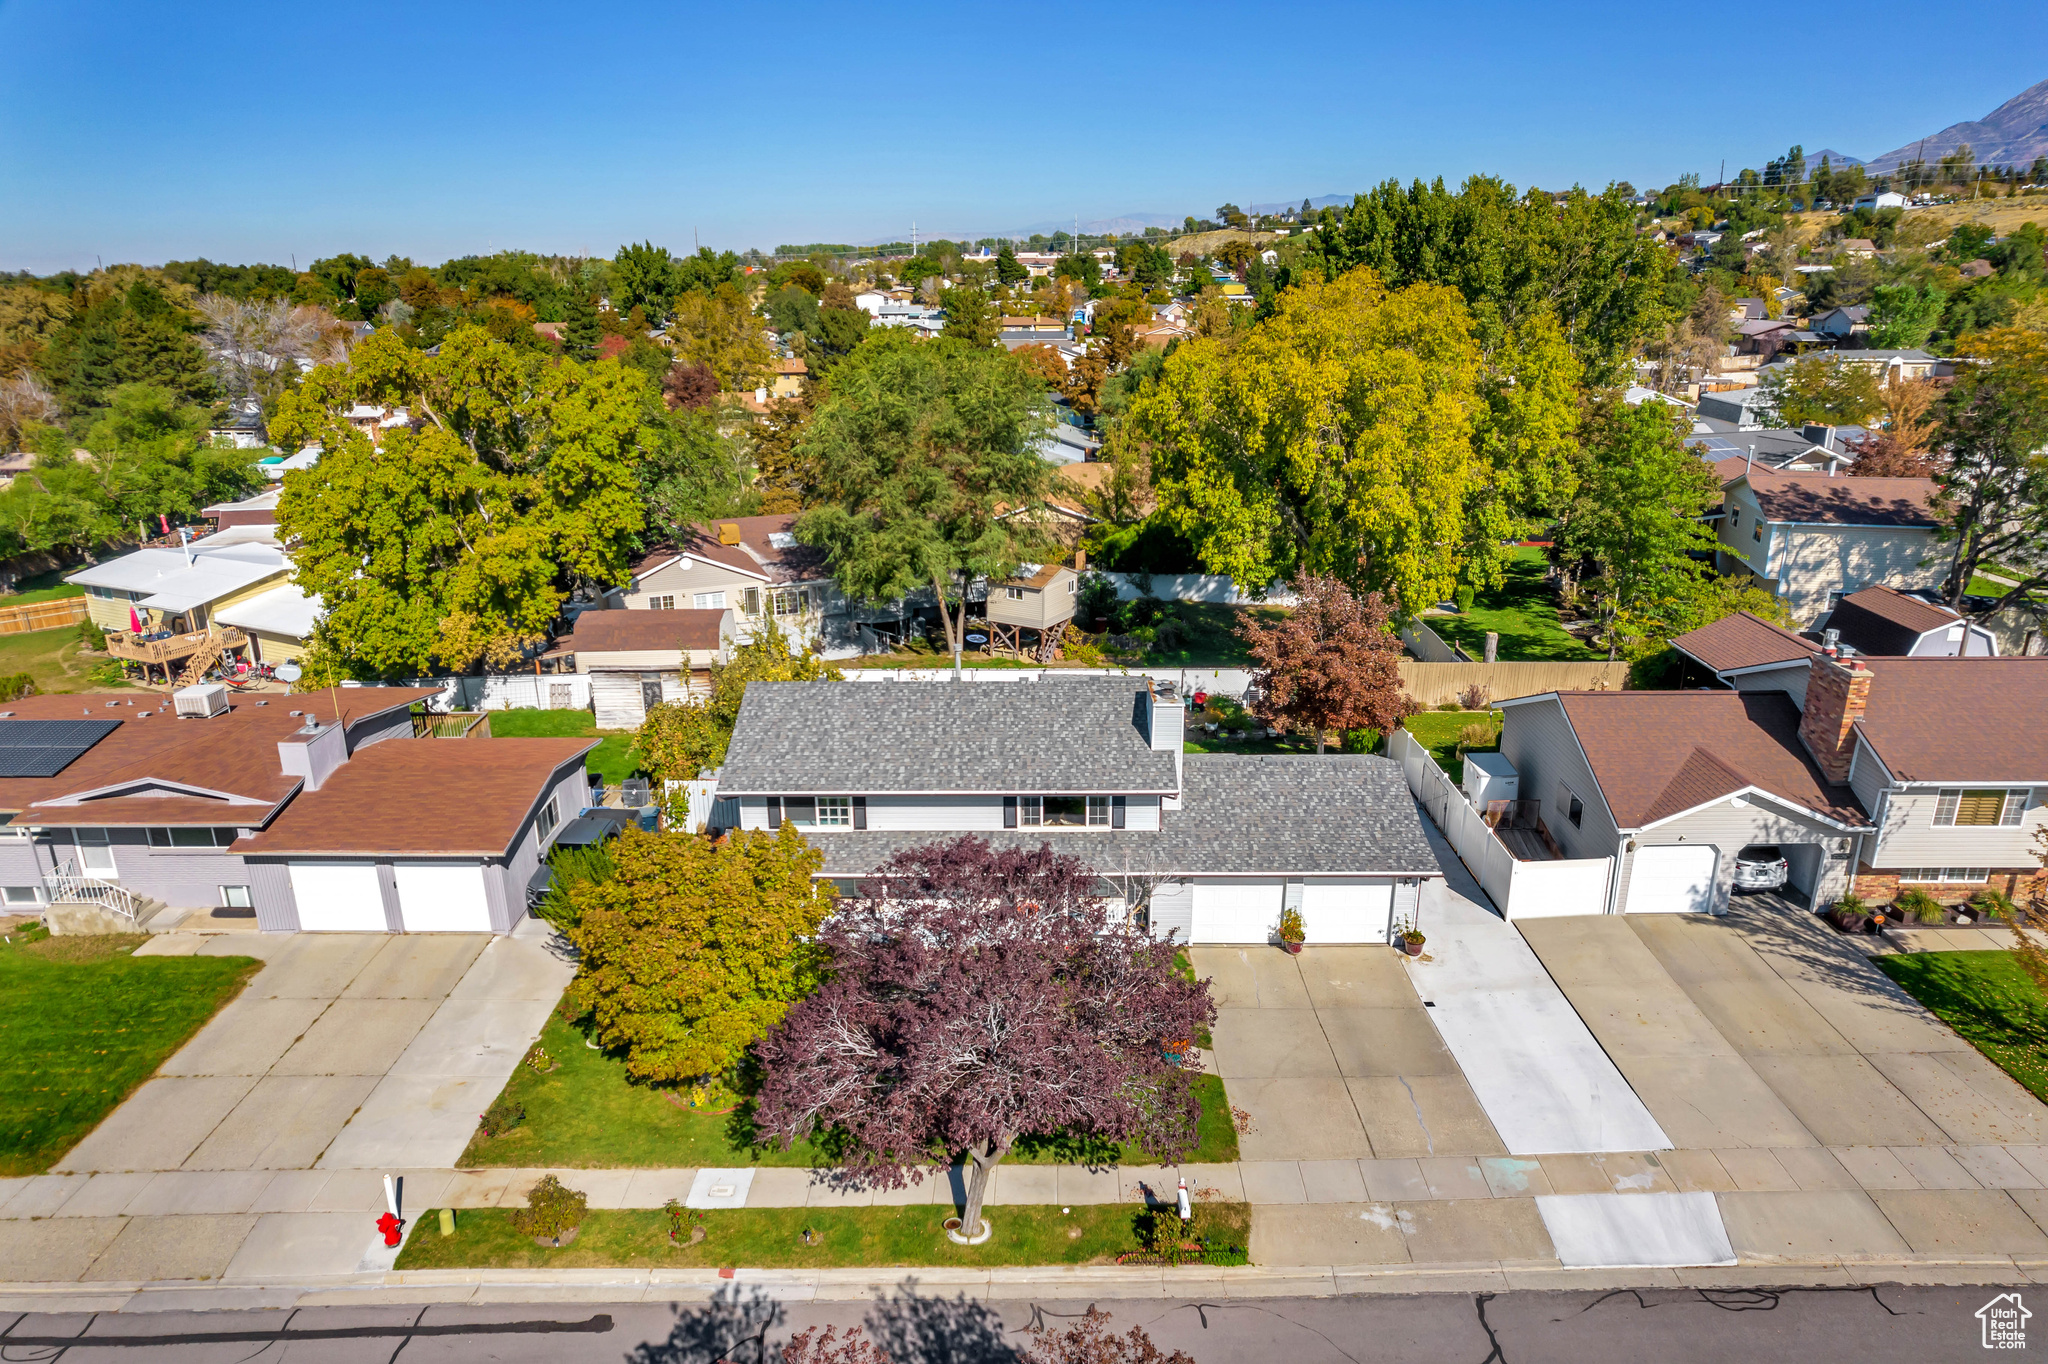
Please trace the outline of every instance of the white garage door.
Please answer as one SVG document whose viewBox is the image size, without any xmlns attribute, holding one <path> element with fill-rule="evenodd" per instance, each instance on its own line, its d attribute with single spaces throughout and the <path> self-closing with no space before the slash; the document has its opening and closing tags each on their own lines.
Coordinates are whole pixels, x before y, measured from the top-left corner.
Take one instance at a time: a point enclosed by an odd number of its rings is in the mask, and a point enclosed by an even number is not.
<svg viewBox="0 0 2048 1364">
<path fill-rule="evenodd" d="M 1246 878 L 1195 882 L 1194 891 L 1191 941 L 1198 944 L 1260 944 L 1270 942 L 1277 928 L 1282 902 L 1282 881 L 1277 878 Z"/>
<path fill-rule="evenodd" d="M 1713 893 L 1718 854 L 1715 847 L 1700 845 L 1640 846 L 1633 859 L 1625 910 L 1630 913 L 1709 913 L 1713 906 Z"/>
<path fill-rule="evenodd" d="M 404 927 L 409 932 L 491 932 L 491 925 L 482 867 L 474 864 L 431 863 L 397 863 L 394 868 Z"/>
<path fill-rule="evenodd" d="M 388 927 L 375 864 L 370 863 L 326 862 L 296 862 L 289 864 L 289 873 L 302 931 L 388 932 Z"/>
<path fill-rule="evenodd" d="M 1392 883 L 1361 878 L 1310 878 L 1304 882 L 1301 907 L 1307 944 L 1387 943 L 1392 905 Z"/>
</svg>

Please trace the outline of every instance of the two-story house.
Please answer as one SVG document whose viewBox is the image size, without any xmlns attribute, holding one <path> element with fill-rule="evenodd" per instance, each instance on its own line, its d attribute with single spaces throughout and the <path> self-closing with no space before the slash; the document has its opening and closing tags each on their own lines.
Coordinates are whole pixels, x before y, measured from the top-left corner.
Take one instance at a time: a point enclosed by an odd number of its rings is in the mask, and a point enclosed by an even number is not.
<svg viewBox="0 0 2048 1364">
<path fill-rule="evenodd" d="M 794 514 L 738 518 L 693 528 L 680 545 L 657 545 L 632 565 L 627 585 L 606 595 L 606 608 L 731 611 L 733 636 L 737 642 L 749 642 L 762 622 L 772 620 L 786 633 L 803 642 L 820 643 L 829 617 L 848 617 L 848 606 L 830 579 L 822 551 L 798 544 L 793 533 Z"/>
<path fill-rule="evenodd" d="M 1103 879 L 1102 892 L 1161 933 L 1196 943 L 1272 942 L 1283 909 L 1299 908 L 1311 943 L 1382 943 L 1417 910 L 1420 883 L 1442 874 L 1397 763 L 1367 756 L 1271 757 L 1184 755 L 1185 707 L 1142 680 L 1086 678 L 1001 686 L 854 682 L 754 683 L 748 689 L 717 784 L 718 805 L 737 828 L 764 830 L 790 823 L 823 851 L 822 876 L 851 887 L 898 850 L 973 832 L 1000 847 L 1050 846 L 1082 856 Z"/>
<path fill-rule="evenodd" d="M 232 696 L 216 685 L 166 697 L 35 696 L 0 707 L 0 903 L 13 910 L 142 924 L 167 911 L 198 911 L 252 919 L 264 931 L 509 932 L 526 913 L 527 894 L 546 874 L 545 857 L 555 835 L 588 801 L 583 756 L 597 741 L 589 738 L 438 738 L 413 708 L 440 694 L 437 689 L 354 687 L 287 696 Z"/>
<path fill-rule="evenodd" d="M 1775 845 L 1790 865 L 1789 893 L 1818 908 L 1849 891 L 1883 902 L 1916 882 L 1951 900 L 1991 887 L 2022 898 L 2042 877 L 2041 831 L 2048 826 L 2048 659 L 1969 657 L 1845 657 L 1749 616 L 1738 615 L 1673 641 L 1691 658 L 1703 661 L 1732 691 L 1554 693 L 1505 701 L 1501 752 L 1567 857 L 1616 857 L 1606 903 L 1587 912 L 1717 912 L 1728 904 L 1735 858 L 1746 846 Z"/>
<path fill-rule="evenodd" d="M 1876 582 L 1900 588 L 1933 587 L 1943 571 L 1935 540 L 1934 483 L 1926 478 L 1845 477 L 1813 472 L 1767 471 L 1754 467 L 1727 482 L 1718 533 L 1717 566 L 1722 573 L 1747 572 L 1755 583 L 1779 596 L 1797 621 L 1808 624 L 1846 595 Z"/>
</svg>

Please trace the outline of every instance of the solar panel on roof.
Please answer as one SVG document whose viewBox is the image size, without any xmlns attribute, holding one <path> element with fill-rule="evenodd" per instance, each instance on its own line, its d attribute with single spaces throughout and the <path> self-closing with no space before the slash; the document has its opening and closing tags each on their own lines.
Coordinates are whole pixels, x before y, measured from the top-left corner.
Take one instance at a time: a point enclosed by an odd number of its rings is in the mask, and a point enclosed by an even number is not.
<svg viewBox="0 0 2048 1364">
<path fill-rule="evenodd" d="M 0 777 L 53 777 L 120 726 L 121 721 L 100 719 L 61 720 L 11 719 L 0 720 Z"/>
</svg>

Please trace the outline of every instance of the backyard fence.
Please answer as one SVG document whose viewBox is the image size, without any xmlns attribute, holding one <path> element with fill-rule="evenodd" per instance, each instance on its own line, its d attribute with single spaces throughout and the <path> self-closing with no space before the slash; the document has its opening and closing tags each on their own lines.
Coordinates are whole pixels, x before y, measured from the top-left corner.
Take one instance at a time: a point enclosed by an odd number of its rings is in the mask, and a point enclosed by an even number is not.
<svg viewBox="0 0 2048 1364">
<path fill-rule="evenodd" d="M 75 623 L 88 616 L 87 598 L 80 596 L 0 608 L 0 635 L 56 628 Z"/>
<path fill-rule="evenodd" d="M 1296 599 L 1291 590 L 1281 583 L 1274 583 L 1262 599 L 1241 591 L 1230 576 L 1194 574 L 1139 574 L 1105 572 L 1098 575 L 1114 583 L 1120 600 L 1135 600 L 1148 596 L 1162 600 L 1238 605 L 1292 605 Z"/>
<path fill-rule="evenodd" d="M 1448 643 L 1418 617 L 1401 625 L 1398 632 L 1404 643 L 1419 660 L 1432 663 L 1470 662 L 1470 658 L 1460 649 Z"/>
<path fill-rule="evenodd" d="M 1504 661 L 1490 664 L 1481 662 L 1419 662 L 1403 659 L 1399 665 L 1405 689 L 1420 705 L 1431 706 L 1458 700 L 1473 684 L 1483 688 L 1490 703 L 1556 691 L 1592 690 L 1597 691 L 1621 690 L 1625 684 L 1629 666 L 1624 662 Z"/>
<path fill-rule="evenodd" d="M 1525 861 L 1517 859 L 1418 740 L 1402 729 L 1388 736 L 1387 753 L 1400 763 L 1409 788 L 1504 917 L 1514 919 L 1604 913 L 1614 862 L 1613 858 Z"/>
</svg>

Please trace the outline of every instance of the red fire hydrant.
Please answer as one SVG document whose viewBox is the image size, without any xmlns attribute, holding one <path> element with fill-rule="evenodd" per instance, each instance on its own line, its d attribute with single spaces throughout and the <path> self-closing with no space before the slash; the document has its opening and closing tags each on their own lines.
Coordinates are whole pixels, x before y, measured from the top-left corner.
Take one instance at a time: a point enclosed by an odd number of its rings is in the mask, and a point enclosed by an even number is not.
<svg viewBox="0 0 2048 1364">
<path fill-rule="evenodd" d="M 403 1220 L 388 1211 L 378 1218 L 376 1225 L 384 1237 L 384 1244 L 388 1247 L 396 1247 L 400 1245 Z"/>
</svg>

